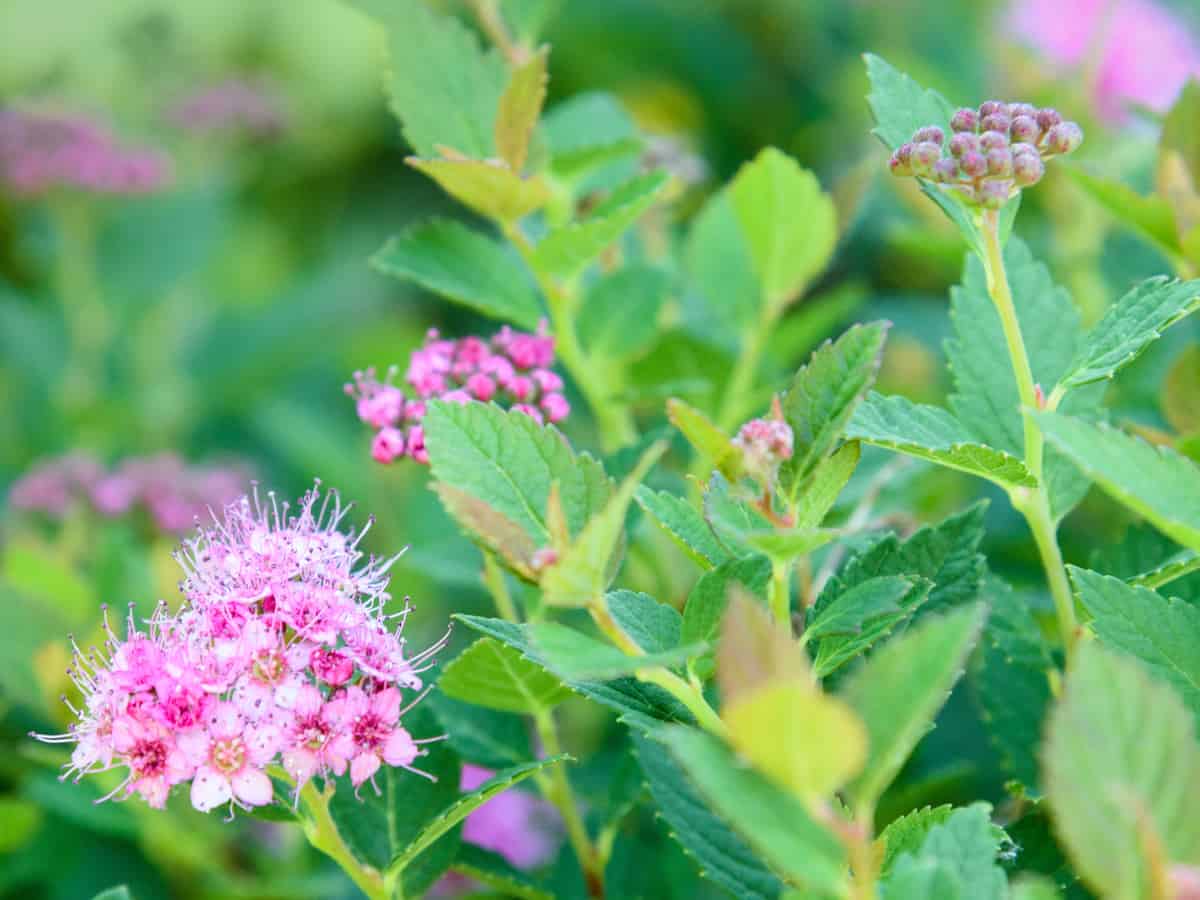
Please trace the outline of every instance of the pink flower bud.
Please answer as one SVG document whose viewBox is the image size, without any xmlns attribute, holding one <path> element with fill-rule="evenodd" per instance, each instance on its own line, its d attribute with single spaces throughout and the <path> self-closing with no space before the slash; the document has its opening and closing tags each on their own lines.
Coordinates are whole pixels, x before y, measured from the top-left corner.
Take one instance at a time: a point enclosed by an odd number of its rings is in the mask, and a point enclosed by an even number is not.
<svg viewBox="0 0 1200 900">
<path fill-rule="evenodd" d="M 540 403 L 541 409 L 545 412 L 548 419 L 552 424 L 563 420 L 569 415 L 570 407 L 568 402 L 563 395 L 556 393 L 545 394 Z"/>
<path fill-rule="evenodd" d="M 969 152 L 964 154 L 959 163 L 964 174 L 972 178 L 980 177 L 986 174 L 988 166 L 986 158 L 981 154 L 977 152 Z"/>
<path fill-rule="evenodd" d="M 1037 183 L 1043 177 L 1045 168 L 1040 156 L 1028 153 L 1014 154 L 1013 165 L 1013 176 L 1015 181 L 1019 186 L 1026 187 Z"/>
<path fill-rule="evenodd" d="M 957 158 L 961 158 L 966 152 L 978 152 L 980 148 L 980 144 L 979 137 L 973 132 L 961 132 L 952 137 L 949 145 L 949 149 L 952 155 Z"/>
<path fill-rule="evenodd" d="M 977 200 L 983 207 L 991 209 L 999 209 L 1008 201 L 1011 190 L 1011 181 L 989 180 L 980 185 Z"/>
<path fill-rule="evenodd" d="M 977 129 L 979 117 L 975 110 L 967 108 L 961 108 L 955 112 L 951 120 L 951 127 L 954 132 L 973 132 Z"/>
<path fill-rule="evenodd" d="M 997 148 L 988 152 L 986 156 L 988 175 L 1004 177 L 1011 175 L 1013 162 L 1012 154 L 1009 150 Z"/>
<path fill-rule="evenodd" d="M 1018 116 L 1011 121 L 1010 134 L 1014 141 L 1027 142 L 1035 142 L 1040 134 L 1040 127 L 1034 118 L 1027 116 Z"/>
<path fill-rule="evenodd" d="M 1007 135 L 1000 131 L 986 131 L 981 135 L 979 143 L 980 151 L 985 153 L 991 150 L 1007 148 L 1009 145 L 1009 140 Z"/>
<path fill-rule="evenodd" d="M 939 183 L 952 183 L 958 180 L 960 176 L 959 162 L 952 158 L 948 157 L 942 159 L 934 166 L 933 179 Z"/>
<path fill-rule="evenodd" d="M 937 126 L 927 126 L 920 129 L 913 135 L 913 143 L 922 143 L 926 142 L 933 143 L 940 146 L 944 143 L 945 137 L 943 130 Z"/>
<path fill-rule="evenodd" d="M 505 386 L 509 393 L 517 400 L 523 402 L 531 398 L 534 390 L 534 385 L 532 380 L 526 376 L 518 375 L 511 378 Z"/>
<path fill-rule="evenodd" d="M 1049 131 L 1046 138 L 1046 145 L 1049 152 L 1056 154 L 1067 154 L 1072 152 L 1080 146 L 1083 140 L 1083 133 L 1079 126 L 1073 122 L 1066 121 L 1053 126 Z"/>
<path fill-rule="evenodd" d="M 979 108 L 979 117 L 982 119 L 995 114 L 1007 115 L 1008 111 L 1008 105 L 1001 101 L 991 100 L 981 104 Z"/>
<path fill-rule="evenodd" d="M 385 427 L 377 433 L 372 443 L 371 450 L 372 457 L 379 463 L 389 464 L 404 455 L 405 443 L 403 435 L 399 430 L 393 427 Z"/>
<path fill-rule="evenodd" d="M 341 686 L 350 680 L 354 673 L 355 663 L 350 657 L 337 651 L 324 648 L 318 648 L 311 653 L 310 662 L 313 672 L 320 680 L 334 687 Z"/>
<path fill-rule="evenodd" d="M 914 145 L 911 157 L 911 166 L 914 173 L 920 176 L 930 175 L 934 166 L 941 157 L 941 147 L 933 142 L 923 142 Z"/>
<path fill-rule="evenodd" d="M 408 435 L 408 450 L 412 459 L 421 464 L 429 464 L 429 456 L 425 446 L 423 426 L 419 425 L 414 425 L 409 428 Z"/>
<path fill-rule="evenodd" d="M 496 392 L 496 385 L 494 380 L 490 377 L 481 373 L 477 373 L 472 375 L 467 379 L 466 388 L 475 399 L 484 402 L 490 401 Z"/>
<path fill-rule="evenodd" d="M 537 369 L 532 372 L 531 376 L 540 390 L 547 393 L 552 392 L 558 392 L 562 390 L 564 385 L 563 380 L 557 373 L 547 369 Z"/>
</svg>

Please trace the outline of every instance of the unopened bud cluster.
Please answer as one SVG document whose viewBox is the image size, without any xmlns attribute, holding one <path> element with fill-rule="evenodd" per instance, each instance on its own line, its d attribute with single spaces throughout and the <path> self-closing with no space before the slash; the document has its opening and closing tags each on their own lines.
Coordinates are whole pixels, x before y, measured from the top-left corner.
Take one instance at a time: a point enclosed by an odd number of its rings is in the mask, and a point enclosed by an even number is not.
<svg viewBox="0 0 1200 900">
<path fill-rule="evenodd" d="M 794 438 L 792 428 L 780 418 L 758 418 L 743 424 L 732 443 L 741 449 L 747 473 L 765 487 L 774 484 L 781 464 L 793 455 Z"/>
<path fill-rule="evenodd" d="M 997 209 L 1022 188 L 1036 184 L 1043 177 L 1047 158 L 1072 152 L 1082 144 L 1083 132 L 1076 123 L 1064 120 L 1056 110 L 1048 108 L 1039 109 L 1029 104 L 987 101 L 977 109 L 961 108 L 951 118 L 952 133 L 948 140 L 942 128 L 932 125 L 917 129 L 911 141 L 898 147 L 890 159 L 890 169 L 894 175 L 926 178 L 957 191 L 968 201 L 986 208 Z"/>
</svg>

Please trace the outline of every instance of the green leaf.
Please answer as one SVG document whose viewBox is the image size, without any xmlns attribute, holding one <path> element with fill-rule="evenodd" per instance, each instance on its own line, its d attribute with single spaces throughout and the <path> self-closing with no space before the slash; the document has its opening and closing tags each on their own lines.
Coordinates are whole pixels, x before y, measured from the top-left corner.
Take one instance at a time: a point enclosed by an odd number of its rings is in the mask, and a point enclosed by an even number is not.
<svg viewBox="0 0 1200 900">
<path fill-rule="evenodd" d="M 437 684 L 447 696 L 495 710 L 533 715 L 546 711 L 566 699 L 571 693 L 559 680 L 540 666 L 524 659 L 518 651 L 491 638 L 481 638 L 446 666 Z"/>
<path fill-rule="evenodd" d="M 954 112 L 953 106 L 936 91 L 923 88 L 909 76 L 897 70 L 880 57 L 867 53 L 864 57 L 871 88 L 867 98 L 876 126 L 872 132 L 892 151 L 910 140 L 917 129 L 929 125 L 937 125 L 950 134 L 949 122 Z"/>
<path fill-rule="evenodd" d="M 459 794 L 460 763 L 457 757 L 443 740 L 424 745 L 427 752 L 415 765 L 437 780 L 431 780 L 392 766 L 383 765 L 373 778 L 377 790 L 367 789 L 356 791 L 346 775 L 330 781 L 330 788 L 336 787 L 329 800 L 329 813 L 344 843 L 356 858 L 381 872 L 386 869 L 394 857 L 422 833 L 430 819 L 455 802 Z M 431 865 L 419 866 L 424 886 L 405 881 L 406 893 L 420 894 L 452 862 L 460 837 L 455 830 L 428 851 Z M 437 723 L 431 711 L 419 706 L 404 717 L 404 726 L 417 739 L 438 735 Z"/>
<path fill-rule="evenodd" d="M 534 884 L 526 873 L 510 865 L 502 855 L 465 842 L 460 849 L 458 856 L 451 867 L 453 871 L 466 876 L 487 886 L 505 897 L 517 898 L 517 900 L 554 900 L 554 895 Z"/>
<path fill-rule="evenodd" d="M 1158 195 L 1143 196 L 1121 182 L 1094 175 L 1077 165 L 1059 162 L 1058 166 L 1064 171 L 1095 200 L 1115 217 L 1118 222 L 1132 227 L 1169 254 L 1179 254 L 1181 249 L 1170 204 Z"/>
<path fill-rule="evenodd" d="M 737 760 L 733 753 L 711 735 L 693 728 L 666 726 L 662 732 L 662 738 L 695 787 L 717 814 L 728 821 L 769 864 L 792 884 L 819 894 L 843 895 L 846 885 L 846 862 L 844 848 L 832 834 L 812 819 L 798 800 Z"/>
<path fill-rule="evenodd" d="M 1066 678 L 1064 690 L 1049 719 L 1044 754 L 1046 796 L 1053 812 L 1056 833 L 1086 884 L 1106 897 L 1152 897 L 1143 847 L 1157 843 L 1162 862 L 1196 865 L 1200 860 L 1200 818 L 1194 813 L 1200 806 L 1200 747 L 1196 741 L 1193 714 L 1182 705 L 1172 688 L 1153 679 L 1138 662 L 1122 658 L 1086 642 L 1078 648 Z"/>
<path fill-rule="evenodd" d="M 795 516 L 795 527 L 799 529 L 818 528 L 825 519 L 856 469 L 861 454 L 860 445 L 857 441 L 851 441 L 841 446 L 838 450 L 818 464 L 806 481 L 805 488 L 799 495 Z"/>
<path fill-rule="evenodd" d="M 522 527 L 480 499 L 445 483 L 438 482 L 431 486 L 447 512 L 473 540 L 490 550 L 508 567 L 525 579 L 536 582 L 538 575 L 535 558 L 538 547 Z"/>
<path fill-rule="evenodd" d="M 696 787 L 657 740 L 645 736 L 633 735 L 637 758 L 658 811 L 671 829 L 671 834 L 695 860 L 702 876 L 711 880 L 735 896 L 749 900 L 773 900 L 780 895 L 783 885 L 725 820 L 716 814 Z"/>
<path fill-rule="evenodd" d="M 989 576 L 983 590 L 991 609 L 969 675 L 989 739 L 998 752 L 1004 772 L 1034 792 L 1040 784 L 1036 749 L 1040 741 L 1042 725 L 1051 700 L 1050 673 L 1054 669 L 1049 650 L 1025 599 L 1016 595 L 1010 586 L 995 576 Z"/>
<path fill-rule="evenodd" d="M 766 555 L 773 560 L 786 565 L 828 543 L 839 535 L 838 530 L 830 529 L 810 528 L 806 529 L 765 530 L 742 532 L 737 539 L 750 548 Z"/>
<path fill-rule="evenodd" d="M 987 479 L 1006 489 L 1036 486 L 1036 481 L 1019 457 L 975 441 L 964 425 L 946 410 L 933 406 L 915 404 L 901 396 L 885 397 L 873 392 L 857 410 L 847 429 L 847 435 L 871 444 L 893 450 Z"/>
<path fill-rule="evenodd" d="M 372 266 L 383 273 L 414 282 L 448 300 L 465 306 L 483 315 L 528 329 L 535 328 L 542 313 L 541 306 L 518 262 L 505 252 L 499 244 L 453 220 L 436 219 L 413 226 L 390 240 L 371 260 Z"/>
<path fill-rule="evenodd" d="M 1060 383 L 1066 387 L 1078 387 L 1092 382 L 1112 379 L 1115 374 L 1135 359 L 1168 328 L 1200 307 L 1200 282 L 1172 280 L 1162 276 L 1142 281 L 1113 304 L 1102 319 L 1086 336 L 1083 346 Z"/>
<path fill-rule="evenodd" d="M 473 158 L 484 159 L 495 155 L 494 129 L 498 106 L 507 80 L 506 66 L 496 51 L 483 52 L 474 34 L 454 18 L 437 14 L 420 0 L 352 0 L 353 5 L 379 21 L 384 28 L 388 61 L 386 82 L 393 112 L 400 118 L 405 136 L 419 155 L 432 156 L 440 144 Z"/>
<path fill-rule="evenodd" d="M 703 499 L 705 520 L 722 545 L 730 549 L 734 555 L 741 557 L 752 555 L 757 552 L 746 540 L 748 535 L 761 535 L 773 531 L 774 526 L 761 512 L 742 500 L 738 495 L 738 491 L 719 473 L 714 472 L 704 493 Z"/>
<path fill-rule="evenodd" d="M 880 866 L 880 876 L 886 876 L 899 856 L 904 853 L 916 855 L 929 832 L 934 826 L 945 822 L 955 810 L 951 805 L 945 804 L 934 807 L 927 806 L 913 811 L 889 823 L 876 840 L 876 846 L 883 850 L 883 857 Z"/>
<path fill-rule="evenodd" d="M 683 614 L 680 641 L 685 644 L 702 643 L 712 644 L 716 642 L 720 623 L 728 604 L 730 588 L 734 585 L 740 585 L 752 595 L 765 602 L 768 582 L 771 576 L 771 562 L 761 555 L 729 560 L 701 576 L 691 590 Z M 697 671 L 706 676 L 711 673 L 712 663 L 710 654 L 696 665 Z"/>
<path fill-rule="evenodd" d="M 501 771 L 433 816 L 390 861 L 389 870 L 393 872 L 402 871 L 441 837 L 492 798 L 538 772 L 550 766 L 571 761 L 572 757 L 562 754 L 527 763 Z"/>
<path fill-rule="evenodd" d="M 563 626 L 545 622 L 535 631 L 533 627 L 485 617 L 455 614 L 454 618 L 471 628 L 517 649 L 526 658 L 537 663 L 561 678 L 568 687 L 585 697 L 617 711 L 625 723 L 646 730 L 664 721 L 690 722 L 693 718 L 680 703 L 656 685 L 642 683 L 632 678 L 619 678 L 604 682 L 581 676 L 580 672 L 599 667 L 603 672 L 627 668 L 635 660 L 654 660 L 649 657 L 626 657 L 614 648 Z M 660 656 L 661 661 L 680 661 L 691 649 L 685 648 L 677 655 Z M 582 654 L 572 659 L 572 653 L 578 654 L 582 646 Z M 566 634 L 554 634 L 555 629 Z"/>
<path fill-rule="evenodd" d="M 541 426 L 530 417 L 519 412 L 504 412 L 496 406 L 474 402 L 463 405 L 432 401 L 423 422 L 433 478 L 481 501 L 519 525 L 539 548 L 551 544 L 545 516 L 552 484 L 556 483 L 571 535 L 580 534 L 585 524 L 604 507 L 611 495 L 611 484 L 598 462 L 586 454 L 577 456 L 555 428 Z"/>
<path fill-rule="evenodd" d="M 909 631 L 889 641 L 846 678 L 838 692 L 864 720 L 869 734 L 869 757 L 863 772 L 846 790 L 855 805 L 870 806 L 882 794 L 930 726 L 962 672 L 962 668 L 979 635 L 983 619 L 983 609 L 978 604 L 935 617 L 929 617 Z"/>
<path fill-rule="evenodd" d="M 697 453 L 728 480 L 735 482 L 742 476 L 744 468 L 743 451 L 717 426 L 703 413 L 677 398 L 670 398 L 666 405 L 668 419 L 684 436 Z"/>
<path fill-rule="evenodd" d="M 1200 608 L 1175 598 L 1167 599 L 1147 588 L 1130 585 L 1117 578 L 1071 566 L 1069 570 L 1080 602 L 1093 617 L 1088 625 L 1104 645 L 1136 658 L 1146 665 L 1154 675 L 1171 684 L 1200 723 L 1200 647 L 1195 640 L 1200 633 Z"/>
<path fill-rule="evenodd" d="M 676 646 L 663 650 L 636 656 L 627 654 L 613 646 L 558 623 L 542 622 L 528 626 L 530 644 L 549 669 L 569 681 L 593 679 L 607 680 L 634 673 L 645 668 L 677 666 L 704 649 L 703 645 Z"/>
<path fill-rule="evenodd" d="M 820 462 L 832 452 L 859 404 L 874 383 L 880 365 L 888 324 L 880 322 L 850 327 L 835 341 L 827 342 L 814 352 L 809 362 L 797 372 L 782 402 L 785 418 L 793 431 L 794 455 L 781 468 L 781 481 L 788 496 L 794 498 Z"/>
<path fill-rule="evenodd" d="M 465 761 L 475 763 L 486 768 L 497 770 L 522 763 L 534 757 L 527 722 L 519 715 L 503 713 L 453 699 L 435 691 L 425 701 L 436 717 L 452 748 Z"/>
<path fill-rule="evenodd" d="M 986 276 L 982 264 L 972 256 L 966 263 L 962 285 L 951 290 L 951 315 L 955 336 L 945 347 L 956 390 L 949 402 L 955 417 L 965 426 L 972 439 L 1019 458 L 1024 458 L 1024 428 L 1017 386 L 1008 355 L 1001 321 L 987 290 Z M 1014 239 L 1004 248 L 1005 267 L 1034 380 L 1048 390 L 1060 380 L 1084 343 L 1078 313 L 1067 292 L 1054 284 L 1046 267 L 1036 261 L 1024 243 Z M 1053 447 L 1046 452 L 1044 471 L 1055 517 L 1065 515 L 1086 493 L 1088 482 Z M 1070 393 L 1061 404 L 1064 411 L 1091 418 L 1098 413 L 1104 389 L 1100 384 Z"/>
<path fill-rule="evenodd" d="M 756 274 L 748 239 L 742 228 L 727 188 L 711 195 L 691 223 L 685 239 L 683 260 L 690 284 L 702 301 L 704 315 L 711 319 L 715 338 L 732 347 L 737 345 L 742 335 L 759 322 L 764 304 L 762 287 Z"/>
<path fill-rule="evenodd" d="M 477 213 L 502 223 L 512 223 L 542 208 L 550 200 L 550 188 L 540 176 L 523 178 L 502 162 L 453 157 L 428 159 L 409 157 L 405 162 L 434 180 L 449 194 Z"/>
<path fill-rule="evenodd" d="M 94 896 L 91 900 L 133 900 L 133 897 L 127 885 L 119 885 L 104 890 Z"/>
<path fill-rule="evenodd" d="M 543 46 L 513 69 L 499 103 L 495 126 L 495 142 L 498 153 L 513 172 L 520 173 L 524 166 L 530 142 L 545 99 L 548 77 L 547 70 L 549 47 Z"/>
<path fill-rule="evenodd" d="M 550 148 L 552 168 L 563 177 L 577 176 L 602 165 L 629 158 L 640 152 L 642 144 L 632 119 L 618 100 L 608 93 L 593 92 L 574 95 L 551 108 L 542 119 L 542 131 Z"/>
<path fill-rule="evenodd" d="M 1090 568 L 1118 577 L 1130 583 L 1154 589 L 1173 583 L 1169 593 L 1191 601 L 1200 601 L 1200 579 L 1191 578 L 1186 581 L 1177 581 L 1192 572 L 1200 556 L 1195 551 L 1183 549 L 1149 524 L 1139 522 L 1129 526 L 1115 543 L 1096 548 L 1090 556 Z"/>
<path fill-rule="evenodd" d="M 936 897 L 940 900 L 1007 900 L 1009 895 L 1006 875 L 996 862 L 1000 846 L 1000 837 L 989 819 L 990 807 L 982 802 L 955 810 L 943 821 L 930 828 L 918 851 L 900 854 L 881 890 L 882 900 L 919 900 Z"/>
<path fill-rule="evenodd" d="M 633 263 L 599 279 L 589 288 L 579 316 L 578 327 L 580 341 L 591 354 L 607 359 L 622 360 L 638 355 L 651 345 L 658 330 L 659 315 L 671 287 L 671 278 L 665 270 L 645 264 Z"/>
<path fill-rule="evenodd" d="M 672 539 L 687 555 L 707 570 L 731 559 L 731 555 L 719 542 L 700 512 L 684 499 L 663 491 L 655 491 L 643 485 L 635 492 L 635 501 Z"/>
<path fill-rule="evenodd" d="M 832 199 L 822 191 L 815 176 L 779 150 L 768 146 L 754 160 L 744 165 L 726 189 L 748 246 L 767 309 L 777 310 L 794 300 L 827 264 L 833 252 L 837 236 L 836 216 Z"/>
<path fill-rule="evenodd" d="M 654 202 L 670 180 L 664 172 L 652 172 L 632 179 L 619 187 L 605 200 L 596 207 L 586 219 L 551 230 L 534 248 L 533 265 L 538 269 L 560 278 L 568 278 L 576 275 L 599 254 L 622 235 Z"/>
<path fill-rule="evenodd" d="M 1106 425 L 1093 425 L 1058 413 L 1037 413 L 1037 422 L 1048 442 L 1062 452 L 1110 496 L 1143 516 L 1163 532 L 1185 546 L 1200 551 L 1200 471 L 1195 464 L 1166 447 L 1154 447 L 1139 438 L 1127 435 Z"/>
<path fill-rule="evenodd" d="M 682 619 L 679 612 L 669 605 L 661 603 L 648 595 L 628 590 L 619 590 L 606 594 L 605 601 L 609 614 L 623 633 L 645 653 L 658 653 L 673 650 L 681 644 Z"/>
<path fill-rule="evenodd" d="M 819 614 L 815 615 L 806 626 L 802 637 L 804 642 L 828 636 L 859 636 L 863 634 L 866 624 L 883 617 L 903 618 L 912 611 L 899 605 L 910 593 L 917 580 L 901 576 L 881 576 L 859 583 L 820 608 Z"/>
<path fill-rule="evenodd" d="M 645 451 L 632 472 L 626 477 L 601 510 L 586 523 L 576 538 L 555 563 L 545 570 L 540 581 L 543 601 L 550 606 L 584 606 L 599 599 L 615 577 L 623 546 L 625 519 L 635 492 L 647 474 L 666 450 L 666 442 L 657 442 Z"/>
<path fill-rule="evenodd" d="M 1200 345 L 1193 344 L 1184 349 L 1176 358 L 1167 373 L 1160 396 L 1163 413 L 1168 422 L 1177 432 L 1189 434 L 1200 430 Z"/>
</svg>

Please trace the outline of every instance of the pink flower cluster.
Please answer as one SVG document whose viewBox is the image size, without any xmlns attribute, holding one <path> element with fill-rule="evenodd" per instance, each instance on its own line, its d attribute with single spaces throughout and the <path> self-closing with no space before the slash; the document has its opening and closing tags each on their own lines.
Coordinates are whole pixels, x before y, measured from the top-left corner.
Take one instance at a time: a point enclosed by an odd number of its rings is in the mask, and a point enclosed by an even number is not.
<svg viewBox="0 0 1200 900">
<path fill-rule="evenodd" d="M 127 515 L 136 506 L 142 505 L 159 529 L 170 532 L 183 532 L 210 508 L 221 508 L 242 494 L 249 479 L 248 473 L 235 466 L 191 466 L 178 456 L 170 453 L 128 458 L 112 469 L 107 469 L 93 456 L 80 451 L 41 462 L 14 483 L 9 494 L 9 502 L 14 508 L 39 511 L 61 519 L 77 504 L 86 502 L 99 514 L 111 518 Z"/>
<path fill-rule="evenodd" d="M 401 718 L 424 694 L 403 705 L 402 690 L 420 691 L 421 675 L 445 640 L 414 656 L 407 656 L 401 632 L 409 609 L 386 613 L 388 571 L 394 559 L 366 559 L 357 548 L 367 529 L 345 534 L 338 527 L 348 510 L 332 492 L 321 495 L 316 487 L 303 497 L 294 512 L 271 496 L 267 504 L 244 496 L 185 543 L 177 557 L 186 575 L 180 586 L 187 600 L 175 614 L 161 603 L 143 634 L 130 614 L 123 637 L 113 631 L 105 614 L 106 646 L 85 651 L 76 645 L 71 675 L 83 697 L 69 733 L 34 737 L 76 745 L 62 778 L 122 767 L 128 775 L 108 797 L 140 794 L 151 806 L 162 807 L 172 786 L 190 781 L 190 802 L 202 812 L 224 805 L 248 808 L 271 803 L 275 792 L 266 767 L 278 763 L 298 790 L 312 777 L 348 773 L 356 788 L 386 764 L 413 770 L 422 745 L 401 725 Z"/>
<path fill-rule="evenodd" d="M 455 340 L 442 339 L 436 330 L 431 329 L 423 346 L 412 354 L 405 379 L 417 397 L 411 399 L 393 382 L 399 370 L 391 368 L 383 381 L 378 380 L 373 369 L 354 373 L 354 383 L 344 386 L 347 394 L 355 398 L 358 418 L 378 431 L 372 444 L 372 457 L 385 464 L 407 455 L 420 463 L 428 463 L 422 424 L 427 401 L 435 399 L 464 404 L 472 401 L 497 402 L 529 415 L 539 422 L 560 422 L 571 412 L 563 391 L 563 380 L 551 368 L 555 360 L 554 338 L 548 334 L 544 319 L 535 334 L 514 331 L 506 325 L 489 340 L 473 336 Z"/>
<path fill-rule="evenodd" d="M 1095 74 L 1089 87 L 1100 116 L 1118 124 L 1128 117 L 1129 106 L 1142 105 L 1162 113 L 1170 106 L 1189 77 L 1200 77 L 1200 44 L 1183 21 L 1165 7 L 1148 0 L 1057 0 L 1053 4 L 1040 0 L 1017 0 L 1009 11 L 1010 30 L 1042 54 L 1058 69 L 1086 70 Z"/>
<path fill-rule="evenodd" d="M 782 418 L 756 418 L 747 422 L 741 427 L 733 440 L 733 444 L 742 450 L 746 469 L 749 474 L 764 485 L 772 484 L 783 461 L 792 458 L 794 437 L 791 427 Z"/>
<path fill-rule="evenodd" d="M 169 119 L 177 128 L 194 133 L 234 132 L 257 138 L 273 137 L 282 131 L 287 123 L 281 99 L 276 92 L 264 84 L 238 79 L 230 79 L 198 89 L 182 99 L 169 111 Z"/>
<path fill-rule="evenodd" d="M 164 153 L 150 148 L 121 146 L 111 131 L 101 124 L 81 116 L 3 108 L 0 112 L 0 183 L 19 196 L 36 196 L 57 188 L 73 189 L 102 194 L 137 194 L 153 192 L 165 186 L 171 179 L 171 162 Z"/>
</svg>

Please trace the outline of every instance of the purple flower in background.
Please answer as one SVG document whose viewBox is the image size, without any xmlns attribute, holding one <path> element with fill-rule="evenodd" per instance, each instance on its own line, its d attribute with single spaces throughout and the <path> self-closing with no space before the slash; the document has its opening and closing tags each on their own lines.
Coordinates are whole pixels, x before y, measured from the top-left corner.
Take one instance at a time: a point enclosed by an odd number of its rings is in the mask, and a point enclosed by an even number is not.
<svg viewBox="0 0 1200 900">
<path fill-rule="evenodd" d="M 199 89 L 181 99 L 168 113 L 168 119 L 179 129 L 198 134 L 209 134 L 221 132 L 238 133 L 254 138 L 270 138 L 278 135 L 288 123 L 281 96 L 267 84 L 258 81 L 238 79 L 229 79 Z"/>
<path fill-rule="evenodd" d="M 34 197 L 55 189 L 68 189 L 100 194 L 143 194 L 162 189 L 171 179 L 171 162 L 163 152 L 146 147 L 122 146 L 107 126 L 80 115 L 7 108 L 0 108 L 0 185 L 18 196 Z"/>
<path fill-rule="evenodd" d="M 199 516 L 211 508 L 219 509 L 243 493 L 250 479 L 248 472 L 237 466 L 190 466 L 178 455 L 167 453 L 127 459 L 109 470 L 87 453 L 74 453 L 41 462 L 14 483 L 9 494 L 9 504 L 16 509 L 42 512 L 54 518 L 63 518 L 76 503 L 87 503 L 102 516 L 114 518 L 127 514 L 141 504 L 160 530 L 181 533 L 191 527 Z"/>
<path fill-rule="evenodd" d="M 1009 23 L 1014 33 L 1041 53 L 1058 69 L 1086 69 L 1093 73 L 1090 88 L 1099 116 L 1116 123 L 1126 118 L 1129 106 L 1142 105 L 1161 112 L 1168 109 L 1189 77 L 1200 76 L 1200 45 L 1184 21 L 1151 0 L 1057 0 L 1053 4 L 1040 0 L 1017 0 L 1010 9 Z"/>
</svg>

